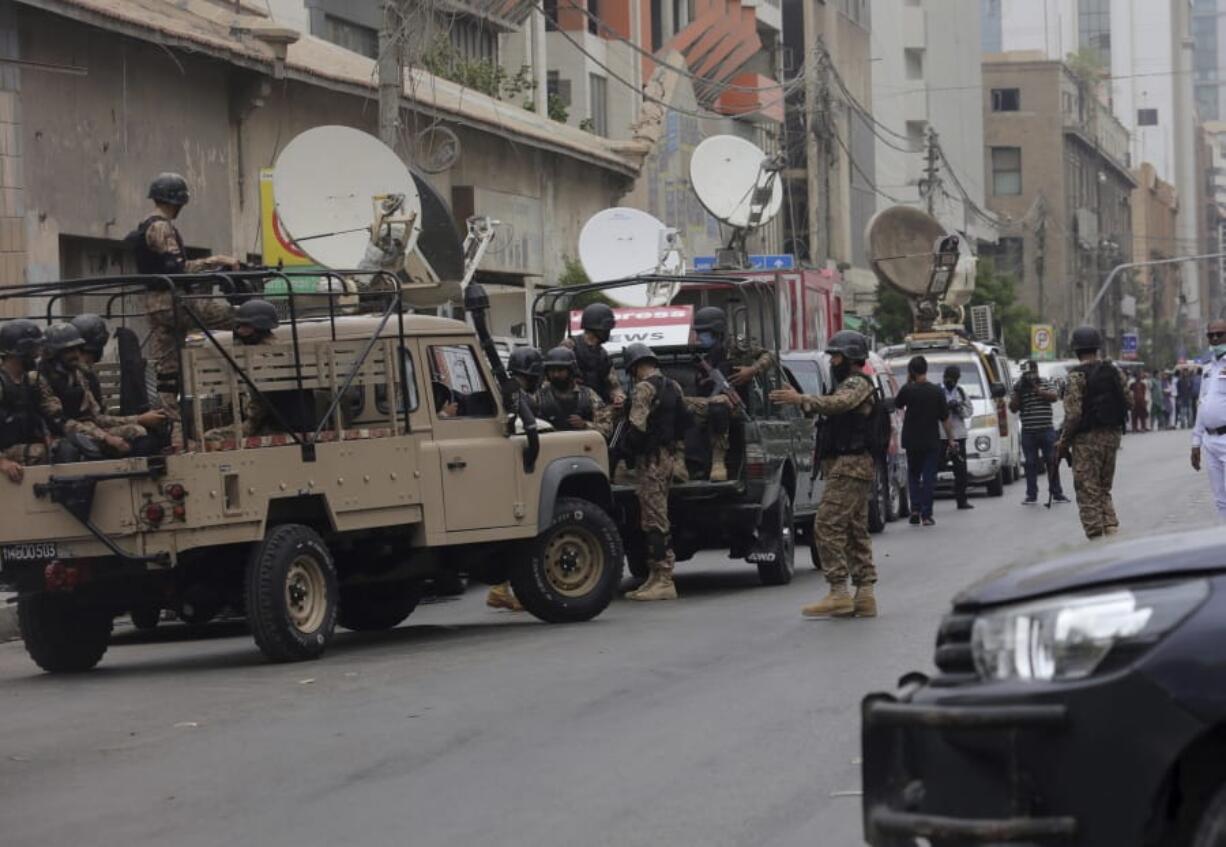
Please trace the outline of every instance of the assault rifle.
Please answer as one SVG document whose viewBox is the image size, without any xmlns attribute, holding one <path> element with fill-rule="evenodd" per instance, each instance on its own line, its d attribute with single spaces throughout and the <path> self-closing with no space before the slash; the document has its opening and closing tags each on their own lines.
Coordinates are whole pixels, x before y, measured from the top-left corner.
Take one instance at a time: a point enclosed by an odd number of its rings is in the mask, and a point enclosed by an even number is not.
<svg viewBox="0 0 1226 847">
<path fill-rule="evenodd" d="M 695 362 L 705 378 L 713 384 L 714 388 L 711 396 L 722 395 L 728 398 L 734 412 L 738 411 L 744 414 L 744 401 L 735 387 L 731 385 L 726 376 L 718 368 L 711 365 L 704 354 L 695 354 Z"/>
</svg>

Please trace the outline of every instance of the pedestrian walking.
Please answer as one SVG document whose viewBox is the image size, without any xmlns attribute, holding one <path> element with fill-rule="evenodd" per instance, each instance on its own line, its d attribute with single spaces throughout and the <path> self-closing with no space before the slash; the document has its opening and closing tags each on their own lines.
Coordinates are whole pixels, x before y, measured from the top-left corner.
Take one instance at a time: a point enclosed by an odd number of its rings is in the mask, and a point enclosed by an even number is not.
<svg viewBox="0 0 1226 847">
<path fill-rule="evenodd" d="M 1193 425 L 1195 416 L 1192 410 L 1192 399 L 1191 394 L 1192 388 L 1191 371 L 1186 365 L 1180 368 L 1178 378 L 1176 382 L 1176 402 L 1180 428 L 1187 428 Z"/>
<path fill-rule="evenodd" d="M 1149 376 L 1147 387 L 1150 404 L 1151 428 L 1157 432 L 1165 428 L 1164 411 L 1164 405 L 1160 373 L 1156 371 Z"/>
<path fill-rule="evenodd" d="M 1133 378 L 1129 386 L 1131 394 L 1132 412 L 1132 429 L 1133 433 L 1142 432 L 1148 432 L 1149 405 L 1146 373 L 1142 371 L 1138 376 Z"/>
<path fill-rule="evenodd" d="M 1041 470 L 1046 470 L 1049 498 L 1062 504 L 1070 502 L 1063 493 L 1059 473 L 1059 464 L 1055 450 L 1057 434 L 1053 424 L 1053 404 L 1059 400 L 1059 394 L 1051 382 L 1039 376 L 1037 361 L 1026 362 L 1023 375 L 1014 387 L 1010 399 L 1010 410 L 1020 415 L 1022 427 L 1022 443 L 1026 480 L 1026 495 L 1022 505 L 1036 505 L 1038 495 L 1038 477 Z"/>
<path fill-rule="evenodd" d="M 868 527 L 869 502 L 875 469 L 874 450 L 885 445 L 874 445 L 871 424 L 877 401 L 873 383 L 862 371 L 868 355 L 867 339 L 858 332 L 844 330 L 834 334 L 826 348 L 837 385 L 833 393 L 821 396 L 803 395 L 790 386 L 770 392 L 771 403 L 799 405 L 806 414 L 826 417 L 818 429 L 818 450 L 826 486 L 814 520 L 813 535 L 823 573 L 829 585 L 828 595 L 816 604 L 803 608 L 804 617 L 876 617 L 875 583 L 877 579 Z M 854 598 L 848 593 L 848 578 L 856 589 Z"/>
<path fill-rule="evenodd" d="M 927 380 L 928 362 L 922 355 L 917 355 L 908 362 L 908 380 L 895 397 L 895 406 L 905 411 L 901 442 L 907 454 L 911 508 L 910 523 L 915 525 L 934 526 L 933 505 L 935 485 L 942 445 L 941 432 L 943 428 L 948 449 L 954 452 L 957 448 L 944 391 Z"/>
<path fill-rule="evenodd" d="M 1205 368 L 1192 437 L 1191 463 L 1194 470 L 1199 471 L 1204 463 L 1219 516 L 1226 519 L 1226 319 L 1210 322 L 1207 332 L 1208 341 L 1212 349 L 1212 359 Z"/>
<path fill-rule="evenodd" d="M 1110 361 L 1098 359 L 1102 343 L 1101 335 L 1095 327 L 1081 326 L 1073 332 L 1071 345 L 1081 364 L 1070 371 L 1064 404 L 1065 417 L 1056 452 L 1071 451 L 1075 491 L 1084 532 L 1089 539 L 1113 535 L 1118 532 L 1119 524 L 1111 495 L 1117 455 L 1126 418 L 1127 400 L 1123 375 Z"/>
<path fill-rule="evenodd" d="M 967 421 L 973 414 L 973 408 L 963 389 L 958 385 L 961 375 L 961 368 L 955 364 L 949 364 L 943 373 L 943 385 L 945 398 L 949 414 L 949 423 L 956 449 L 947 445 L 943 451 L 944 459 L 942 466 L 948 464 L 953 472 L 955 483 L 955 497 L 958 510 L 974 509 L 973 505 L 969 503 L 967 493 Z"/>
</svg>

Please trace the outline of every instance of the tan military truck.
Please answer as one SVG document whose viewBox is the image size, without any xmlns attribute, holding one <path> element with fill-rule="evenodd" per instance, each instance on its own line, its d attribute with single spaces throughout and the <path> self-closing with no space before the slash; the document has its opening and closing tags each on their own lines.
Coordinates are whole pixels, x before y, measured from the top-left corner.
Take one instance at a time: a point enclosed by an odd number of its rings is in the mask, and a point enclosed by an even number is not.
<svg viewBox="0 0 1226 847">
<path fill-rule="evenodd" d="M 450 571 L 491 583 L 508 579 L 525 609 L 546 622 L 583 621 L 600 614 L 619 585 L 624 560 L 621 539 L 612 520 L 607 451 L 597 432 L 556 433 L 539 439 L 530 419 L 511 427 L 506 403 L 515 401 L 496 358 L 466 322 L 402 313 L 392 301 L 380 315 L 328 315 L 282 322 L 269 345 L 239 346 L 228 332 L 197 332 L 183 344 L 181 393 L 187 449 L 154 456 L 28 467 L 20 484 L 0 479 L 5 508 L 0 513 L 0 582 L 16 587 L 20 631 L 33 661 L 49 672 L 92 668 L 106 651 L 115 616 L 165 608 L 217 609 L 225 605 L 244 610 L 257 645 L 274 662 L 320 657 L 338 625 L 355 630 L 389 629 L 407 617 L 418 603 L 421 581 Z M 258 403 L 264 408 L 265 432 L 243 435 L 240 425 Z M 468 303 L 478 329 L 484 329 L 480 287 L 472 286 Z M 191 297 L 180 304 L 191 319 Z"/>
</svg>

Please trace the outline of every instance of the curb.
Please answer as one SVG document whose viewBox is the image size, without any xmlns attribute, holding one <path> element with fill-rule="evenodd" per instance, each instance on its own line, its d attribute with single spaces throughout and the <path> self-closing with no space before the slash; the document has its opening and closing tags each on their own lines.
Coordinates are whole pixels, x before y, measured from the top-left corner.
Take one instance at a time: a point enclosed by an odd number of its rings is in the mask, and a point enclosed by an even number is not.
<svg viewBox="0 0 1226 847">
<path fill-rule="evenodd" d="M 17 620 L 17 608 L 15 604 L 4 603 L 0 603 L 0 642 L 8 641 L 17 639 L 19 635 Z"/>
</svg>

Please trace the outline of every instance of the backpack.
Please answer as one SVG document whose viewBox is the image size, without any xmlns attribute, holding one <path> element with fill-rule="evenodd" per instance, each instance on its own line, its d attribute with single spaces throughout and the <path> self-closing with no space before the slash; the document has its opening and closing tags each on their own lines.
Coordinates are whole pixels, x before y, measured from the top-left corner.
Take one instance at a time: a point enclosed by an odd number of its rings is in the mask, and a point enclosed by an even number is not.
<svg viewBox="0 0 1226 847">
<path fill-rule="evenodd" d="M 1122 429 L 1126 422 L 1129 405 L 1115 367 L 1110 361 L 1103 361 L 1082 367 L 1087 382 L 1079 431 L 1083 432 L 1095 429 Z"/>
</svg>

